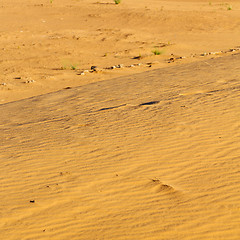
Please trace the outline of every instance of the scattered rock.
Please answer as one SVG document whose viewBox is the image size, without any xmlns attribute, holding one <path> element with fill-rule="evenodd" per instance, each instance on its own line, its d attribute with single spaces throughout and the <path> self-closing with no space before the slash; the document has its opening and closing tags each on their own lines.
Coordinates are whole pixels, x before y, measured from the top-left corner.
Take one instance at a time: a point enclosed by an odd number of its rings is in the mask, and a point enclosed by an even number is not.
<svg viewBox="0 0 240 240">
<path fill-rule="evenodd" d="M 8 84 L 4 83 L 1 83 L 2 86 L 6 86 Z"/>
<path fill-rule="evenodd" d="M 124 67 L 123 64 L 118 64 L 120 65 L 116 65 L 116 68 L 123 68 Z"/>
<path fill-rule="evenodd" d="M 81 73 L 77 73 L 77 75 L 85 75 L 85 73 L 83 72 L 79 72 Z"/>
<path fill-rule="evenodd" d="M 103 70 L 98 68 L 96 68 L 92 71 L 95 73 L 102 73 Z"/>
<path fill-rule="evenodd" d="M 30 203 L 35 203 L 35 200 L 30 200 Z"/>
<path fill-rule="evenodd" d="M 36 81 L 34 80 L 26 80 L 25 83 L 34 83 Z"/>
</svg>

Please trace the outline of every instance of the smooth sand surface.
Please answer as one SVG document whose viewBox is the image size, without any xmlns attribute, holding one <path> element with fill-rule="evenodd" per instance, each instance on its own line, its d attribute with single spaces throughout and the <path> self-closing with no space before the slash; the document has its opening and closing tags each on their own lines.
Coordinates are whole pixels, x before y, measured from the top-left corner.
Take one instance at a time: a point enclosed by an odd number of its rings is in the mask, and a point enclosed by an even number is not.
<svg viewBox="0 0 240 240">
<path fill-rule="evenodd" d="M 240 1 L 225 2 L 213 1 L 159 1 L 123 0 L 119 6 L 109 1 L 80 1 L 67 0 L 39 1 L 32 0 L 25 4 L 20 0 L 4 1 L 0 2 L 0 19 L 2 23 L 0 31 L 0 170 L 0 240 L 7 240 L 168 240 L 240 240 L 240 50 Z M 153 48 L 161 51 L 161 55 L 153 55 Z M 97 65 L 96 71 L 83 72 Z M 122 63 L 122 68 L 109 68 Z"/>
</svg>

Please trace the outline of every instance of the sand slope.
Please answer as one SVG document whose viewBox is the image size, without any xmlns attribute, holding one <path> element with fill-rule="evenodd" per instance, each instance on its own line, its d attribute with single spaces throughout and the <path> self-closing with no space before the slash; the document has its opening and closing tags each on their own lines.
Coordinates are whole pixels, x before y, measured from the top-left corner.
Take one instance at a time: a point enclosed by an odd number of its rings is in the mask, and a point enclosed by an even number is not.
<svg viewBox="0 0 240 240">
<path fill-rule="evenodd" d="M 87 239 L 91 240 L 102 239 L 172 239 L 176 240 L 189 239 L 239 239 L 240 235 L 240 104 L 240 54 L 161 69 L 100 82 L 6 104 L 0 105 L 0 148 L 1 166 L 0 187 L 0 208 L 1 216 L 0 225 L 1 239 L 15 240 L 46 239 Z"/>
</svg>

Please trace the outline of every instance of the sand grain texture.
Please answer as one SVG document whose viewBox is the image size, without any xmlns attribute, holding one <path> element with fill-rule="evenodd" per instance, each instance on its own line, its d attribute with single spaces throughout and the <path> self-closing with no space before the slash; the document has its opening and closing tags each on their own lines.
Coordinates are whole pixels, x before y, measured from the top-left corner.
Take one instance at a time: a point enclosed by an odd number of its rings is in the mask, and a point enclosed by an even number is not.
<svg viewBox="0 0 240 240">
<path fill-rule="evenodd" d="M 112 1 L 78 0 L 33 0 L 29 1 L 11 0 L 1 0 L 0 7 L 0 142 L 0 240 L 189 240 L 240 240 L 240 27 L 240 2 L 236 0 L 230 2 L 187 0 L 160 1 L 152 0 L 122 0 L 121 4 L 115 5 Z M 91 66 L 97 66 L 92 72 Z"/>
<path fill-rule="evenodd" d="M 239 239 L 240 203 L 240 167 L 239 163 L 240 117 L 240 54 L 231 56 L 166 68 L 100 82 L 6 104 L 0 105 L 1 148 L 1 176 L 0 180 L 1 218 L 1 239 L 231 239 Z"/>
</svg>

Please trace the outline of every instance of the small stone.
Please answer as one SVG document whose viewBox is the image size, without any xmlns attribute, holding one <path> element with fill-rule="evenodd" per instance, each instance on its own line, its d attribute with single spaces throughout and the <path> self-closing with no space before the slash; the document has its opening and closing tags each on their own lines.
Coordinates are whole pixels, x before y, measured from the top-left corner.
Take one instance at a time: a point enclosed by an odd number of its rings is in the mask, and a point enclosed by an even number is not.
<svg viewBox="0 0 240 240">
<path fill-rule="evenodd" d="M 128 67 L 135 67 L 133 64 Z"/>
<path fill-rule="evenodd" d="M 4 83 L 1 83 L 1 85 L 6 86 L 8 84 Z"/>
<path fill-rule="evenodd" d="M 97 68 L 96 68 L 92 71 L 96 73 L 101 73 L 103 71 L 101 69 Z"/>
<path fill-rule="evenodd" d="M 98 66 L 91 66 L 91 70 L 95 71 L 97 67 Z"/>
<path fill-rule="evenodd" d="M 35 203 L 35 200 L 30 200 L 30 203 Z"/>
<path fill-rule="evenodd" d="M 83 72 L 80 73 L 76 75 L 85 75 L 85 73 Z"/>
<path fill-rule="evenodd" d="M 116 67 L 117 66 L 112 66 L 111 69 L 115 69 Z"/>
<path fill-rule="evenodd" d="M 116 68 L 123 68 L 123 64 L 118 64 L 120 65 L 116 65 Z"/>
</svg>

